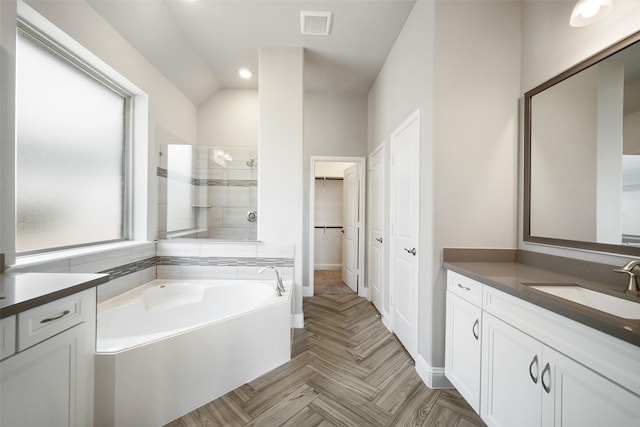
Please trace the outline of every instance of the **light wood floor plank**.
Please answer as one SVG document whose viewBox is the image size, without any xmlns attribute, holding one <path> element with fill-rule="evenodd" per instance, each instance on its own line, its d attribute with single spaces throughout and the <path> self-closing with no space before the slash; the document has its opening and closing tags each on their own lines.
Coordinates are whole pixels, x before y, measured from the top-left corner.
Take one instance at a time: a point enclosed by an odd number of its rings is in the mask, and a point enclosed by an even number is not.
<svg viewBox="0 0 640 427">
<path fill-rule="evenodd" d="M 383 326 L 378 311 L 368 301 L 342 289 L 333 294 L 326 285 L 327 294 L 304 299 L 305 328 L 293 331 L 292 354 L 291 361 L 170 423 L 168 427 L 241 426 L 333 427 L 338 426 L 358 427 L 395 426 L 454 426 L 458 427 L 485 426 L 456 390 L 435 390 L 427 388 L 416 373 L 413 360 L 395 336 Z"/>
</svg>

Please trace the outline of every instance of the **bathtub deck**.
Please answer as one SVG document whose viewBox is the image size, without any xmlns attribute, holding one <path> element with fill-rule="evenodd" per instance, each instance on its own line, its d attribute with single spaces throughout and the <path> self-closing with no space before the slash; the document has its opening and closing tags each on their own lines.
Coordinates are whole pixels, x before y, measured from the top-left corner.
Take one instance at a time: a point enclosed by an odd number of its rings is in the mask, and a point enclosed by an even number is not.
<svg viewBox="0 0 640 427">
<path fill-rule="evenodd" d="M 294 336 L 292 361 L 250 382 L 169 424 L 168 427 L 235 426 L 249 425 L 270 426 L 365 425 L 370 426 L 415 425 L 481 426 L 485 425 L 455 390 L 431 390 L 424 385 L 416 373 L 413 361 L 396 338 L 382 324 L 374 307 L 364 299 L 352 294 L 315 296 L 304 300 L 305 328 L 296 330 Z"/>
</svg>

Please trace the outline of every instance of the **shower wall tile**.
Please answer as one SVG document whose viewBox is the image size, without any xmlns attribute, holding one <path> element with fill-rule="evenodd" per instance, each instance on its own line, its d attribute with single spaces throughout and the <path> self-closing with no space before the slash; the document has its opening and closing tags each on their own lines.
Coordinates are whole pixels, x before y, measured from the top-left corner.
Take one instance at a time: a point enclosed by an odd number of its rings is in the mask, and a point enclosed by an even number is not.
<svg viewBox="0 0 640 427">
<path fill-rule="evenodd" d="M 209 186 L 210 201 L 212 206 L 219 207 L 223 207 L 227 206 L 228 202 L 228 193 L 229 187 L 225 186 Z"/>
<path fill-rule="evenodd" d="M 196 242 L 181 242 L 168 240 L 166 241 L 159 241 L 157 244 L 157 256 L 200 256 L 200 244 Z"/>
<path fill-rule="evenodd" d="M 238 266 L 180 266 L 180 279 L 238 279 Z"/>
<path fill-rule="evenodd" d="M 151 258 L 156 256 L 156 242 L 148 242 L 150 243 L 143 244 L 139 246 L 134 247 L 130 249 L 130 262 L 138 261 L 141 260 Z"/>
<path fill-rule="evenodd" d="M 247 220 L 247 212 L 251 209 L 245 208 L 223 208 L 223 226 L 231 228 L 251 228 L 252 223 Z"/>
<path fill-rule="evenodd" d="M 205 257 L 250 257 L 255 258 L 257 255 L 256 244 L 250 243 L 245 244 L 241 243 L 201 243 L 201 249 L 200 256 Z"/>
<path fill-rule="evenodd" d="M 228 199 L 227 206 L 231 208 L 240 208 L 248 210 L 251 205 L 251 187 L 243 187 L 235 186 L 228 188 Z"/>
<path fill-rule="evenodd" d="M 130 254 L 129 249 L 118 249 L 116 250 L 108 251 L 91 254 L 75 257 L 70 259 L 70 272 L 75 273 L 92 273 L 106 270 L 128 264 L 130 261 Z"/>
<path fill-rule="evenodd" d="M 52 261 L 46 261 L 22 266 L 20 265 L 10 267 L 10 271 L 13 272 L 25 271 L 26 272 L 39 272 L 62 273 L 70 273 L 70 261 L 68 258 Z"/>
<path fill-rule="evenodd" d="M 157 271 L 157 279 L 180 279 L 180 273 L 181 269 L 180 266 L 168 265 L 158 265 L 156 269 Z"/>
<path fill-rule="evenodd" d="M 284 245 L 264 243 L 257 245 L 257 258 L 294 258 L 294 245 Z"/>
<path fill-rule="evenodd" d="M 117 295 L 121 294 L 147 282 L 143 281 L 141 272 L 135 272 L 116 279 L 111 280 L 108 282 L 97 287 L 97 299 L 98 303 L 102 302 Z"/>
</svg>

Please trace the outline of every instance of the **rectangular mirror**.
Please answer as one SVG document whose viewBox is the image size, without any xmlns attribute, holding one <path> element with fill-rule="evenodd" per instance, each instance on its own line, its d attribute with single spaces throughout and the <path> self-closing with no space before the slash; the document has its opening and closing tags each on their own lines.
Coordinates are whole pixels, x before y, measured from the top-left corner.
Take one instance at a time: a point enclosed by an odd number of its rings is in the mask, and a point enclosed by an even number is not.
<svg viewBox="0 0 640 427">
<path fill-rule="evenodd" d="M 636 33 L 526 93 L 524 98 L 525 118 L 524 142 L 524 241 L 640 256 L 640 34 Z"/>
</svg>

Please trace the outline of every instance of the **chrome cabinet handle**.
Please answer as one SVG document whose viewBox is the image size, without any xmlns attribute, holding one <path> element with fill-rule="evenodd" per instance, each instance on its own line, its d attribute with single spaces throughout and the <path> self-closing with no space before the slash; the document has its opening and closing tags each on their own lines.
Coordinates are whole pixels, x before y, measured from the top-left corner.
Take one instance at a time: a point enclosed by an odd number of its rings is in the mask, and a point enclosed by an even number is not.
<svg viewBox="0 0 640 427">
<path fill-rule="evenodd" d="M 383 241 L 383 238 L 381 237 L 379 238 L 374 239 L 380 243 L 384 242 Z"/>
<path fill-rule="evenodd" d="M 66 310 L 59 315 L 58 316 L 44 319 L 39 322 L 42 324 L 57 320 L 69 314 L 70 312 L 70 310 Z"/>
<path fill-rule="evenodd" d="M 531 378 L 535 385 L 538 381 L 538 357 L 539 356 L 535 355 L 529 367 L 529 373 Z M 535 363 L 536 369 L 536 374 L 535 377 L 532 371 L 532 368 Z"/>
<path fill-rule="evenodd" d="M 416 250 L 417 249 L 413 248 L 410 250 L 406 248 L 404 248 L 405 251 L 413 255 L 414 257 L 416 254 Z"/>
<path fill-rule="evenodd" d="M 471 288 L 464 286 L 460 283 L 458 283 L 458 287 L 467 291 L 471 291 Z"/>
<path fill-rule="evenodd" d="M 476 319 L 473 325 L 472 330 L 473 335 L 476 340 L 480 339 L 479 338 L 479 319 Z"/>
<path fill-rule="evenodd" d="M 550 369 L 550 365 L 551 364 L 547 363 L 544 368 L 542 372 L 541 379 L 542 386 L 546 393 L 549 394 L 551 390 L 551 385 L 550 381 L 551 377 Z M 545 384 L 545 372 L 549 374 L 549 384 Z"/>
</svg>

